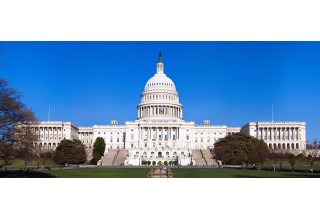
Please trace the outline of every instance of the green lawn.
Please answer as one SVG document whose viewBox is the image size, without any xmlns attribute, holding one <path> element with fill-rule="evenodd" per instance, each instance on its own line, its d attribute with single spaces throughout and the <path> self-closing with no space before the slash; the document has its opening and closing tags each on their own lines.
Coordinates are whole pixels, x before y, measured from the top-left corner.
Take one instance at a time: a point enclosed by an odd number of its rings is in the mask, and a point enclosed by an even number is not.
<svg viewBox="0 0 320 220">
<path fill-rule="evenodd" d="M 46 177 L 57 178 L 146 178 L 150 170 L 149 168 L 89 168 L 85 169 L 65 170 L 41 171 L 35 171 L 26 173 L 22 171 L 10 172 L 8 173 L 0 172 L 0 177 L 13 177 L 17 178 L 21 177 L 28 178 L 42 178 Z M 172 168 L 174 178 L 319 178 L 320 174 L 316 174 L 295 172 L 284 172 L 262 171 L 239 169 L 230 169 L 226 168 L 222 169 L 208 168 Z"/>
<path fill-rule="evenodd" d="M 221 169 L 193 168 L 180 168 L 178 169 L 176 168 L 172 170 L 174 178 L 320 178 L 320 174 L 305 173 L 295 172 L 281 172 L 265 171 L 263 170 L 259 171 L 255 170 L 239 169 L 233 169 L 225 168 Z"/>
<path fill-rule="evenodd" d="M 85 169 L 67 170 L 62 170 L 46 171 L 45 173 L 52 175 L 58 178 L 146 178 L 151 169 L 148 168 L 89 168 Z"/>
<path fill-rule="evenodd" d="M 12 164 L 7 166 L 8 171 L 9 170 L 13 170 L 22 169 L 24 168 L 24 164 L 23 160 L 19 159 L 14 159 L 12 162 Z M 47 159 L 46 163 L 45 161 L 45 166 L 56 166 L 55 162 L 51 159 Z M 29 165 L 29 168 L 36 168 L 38 165 L 38 161 L 36 160 L 32 160 Z M 1 159 L 0 162 L 0 170 L 4 170 L 4 163 Z M 41 168 L 41 164 L 40 162 L 40 166 Z"/>
</svg>

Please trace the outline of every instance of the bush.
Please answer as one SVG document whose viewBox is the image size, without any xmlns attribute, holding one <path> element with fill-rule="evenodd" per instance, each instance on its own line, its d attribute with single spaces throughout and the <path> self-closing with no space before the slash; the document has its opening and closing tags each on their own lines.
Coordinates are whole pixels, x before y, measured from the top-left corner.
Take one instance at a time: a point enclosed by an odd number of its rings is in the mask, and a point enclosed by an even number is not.
<svg viewBox="0 0 320 220">
<path fill-rule="evenodd" d="M 90 165 L 97 165 L 99 160 L 96 158 L 94 158 L 90 160 Z"/>
<path fill-rule="evenodd" d="M 151 165 L 151 161 L 148 161 L 148 165 L 150 166 Z"/>
<path fill-rule="evenodd" d="M 169 165 L 171 166 L 172 165 L 172 161 L 169 161 Z"/>
<path fill-rule="evenodd" d="M 166 160 L 164 163 L 165 166 L 168 166 L 168 162 Z"/>
<path fill-rule="evenodd" d="M 156 165 L 156 161 L 153 161 L 152 164 L 154 167 Z"/>
</svg>

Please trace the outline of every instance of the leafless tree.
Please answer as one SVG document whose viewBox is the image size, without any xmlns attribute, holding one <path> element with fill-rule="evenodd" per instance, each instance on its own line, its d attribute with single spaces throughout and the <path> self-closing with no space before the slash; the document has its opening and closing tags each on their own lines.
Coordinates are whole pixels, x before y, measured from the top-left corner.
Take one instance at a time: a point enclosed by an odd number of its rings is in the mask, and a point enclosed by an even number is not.
<svg viewBox="0 0 320 220">
<path fill-rule="evenodd" d="M 36 145 L 35 144 L 38 140 L 38 136 L 35 131 L 34 126 L 37 123 L 34 121 L 29 121 L 25 122 L 20 122 L 19 125 L 15 126 L 14 132 L 15 130 L 14 146 L 19 155 L 23 161 L 24 163 L 24 168 L 26 172 L 29 168 L 29 164 L 32 159 L 34 154 L 36 151 L 35 147 Z"/>
<path fill-rule="evenodd" d="M 1 158 L 5 160 L 5 165 L 7 165 L 14 155 L 14 152 L 11 147 L 12 147 L 15 141 L 15 130 L 17 126 L 23 124 L 21 123 L 36 121 L 33 112 L 24 105 L 21 101 L 21 95 L 13 89 L 14 88 L 9 87 L 9 83 L 4 79 L 0 78 L 0 152 Z"/>
</svg>

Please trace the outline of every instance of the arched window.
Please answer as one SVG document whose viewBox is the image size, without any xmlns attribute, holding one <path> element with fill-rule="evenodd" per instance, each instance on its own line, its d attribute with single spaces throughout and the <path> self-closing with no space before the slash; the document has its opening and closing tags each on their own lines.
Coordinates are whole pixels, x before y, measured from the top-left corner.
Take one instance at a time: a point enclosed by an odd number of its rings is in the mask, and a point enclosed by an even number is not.
<svg viewBox="0 0 320 220">
<path fill-rule="evenodd" d="M 299 144 L 297 143 L 296 145 L 296 149 L 299 149 Z"/>
</svg>

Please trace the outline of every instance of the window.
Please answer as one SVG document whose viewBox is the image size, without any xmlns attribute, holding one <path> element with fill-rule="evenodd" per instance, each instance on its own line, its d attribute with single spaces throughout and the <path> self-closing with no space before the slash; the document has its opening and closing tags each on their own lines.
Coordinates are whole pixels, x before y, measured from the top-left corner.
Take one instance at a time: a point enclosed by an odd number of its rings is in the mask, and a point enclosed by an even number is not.
<svg viewBox="0 0 320 220">
<path fill-rule="evenodd" d="M 186 140 L 189 140 L 189 135 L 186 135 Z"/>
</svg>

